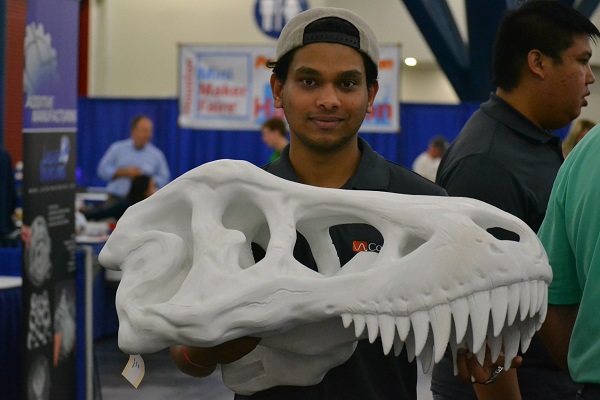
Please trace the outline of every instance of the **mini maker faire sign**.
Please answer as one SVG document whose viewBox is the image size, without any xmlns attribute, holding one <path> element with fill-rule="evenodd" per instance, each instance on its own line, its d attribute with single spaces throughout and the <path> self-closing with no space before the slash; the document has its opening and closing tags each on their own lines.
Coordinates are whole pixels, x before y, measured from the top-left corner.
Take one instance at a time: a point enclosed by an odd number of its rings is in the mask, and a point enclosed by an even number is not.
<svg viewBox="0 0 600 400">
<path fill-rule="evenodd" d="M 276 116 L 284 118 L 282 110 L 274 108 L 272 95 L 269 82 L 272 70 L 266 67 L 266 60 L 274 58 L 275 48 L 270 46 L 211 46 L 181 45 L 180 52 L 179 125 L 184 128 L 209 129 L 258 130 L 263 121 Z M 386 132 L 395 133 L 399 131 L 399 102 L 398 98 L 399 72 L 399 48 L 395 46 L 385 46 L 380 49 L 381 53 L 379 80 L 379 92 L 376 98 L 373 113 L 368 114 L 361 129 L 362 132 Z"/>
</svg>

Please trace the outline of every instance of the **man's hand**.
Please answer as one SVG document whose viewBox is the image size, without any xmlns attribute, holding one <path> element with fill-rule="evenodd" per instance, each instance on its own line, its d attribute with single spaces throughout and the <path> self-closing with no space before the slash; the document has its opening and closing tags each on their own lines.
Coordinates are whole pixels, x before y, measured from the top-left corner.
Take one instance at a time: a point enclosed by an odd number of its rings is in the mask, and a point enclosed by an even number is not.
<svg viewBox="0 0 600 400">
<path fill-rule="evenodd" d="M 219 345 L 214 347 L 207 348 L 177 345 L 170 348 L 171 355 L 177 366 L 181 371 L 189 375 L 199 377 L 204 377 L 210 375 L 216 368 L 217 364 L 227 364 L 236 361 L 252 351 L 260 343 L 260 338 L 248 337 L 243 337 Z"/>
<path fill-rule="evenodd" d="M 124 177 L 126 177 L 133 178 L 142 174 L 142 172 L 140 168 L 135 166 L 130 166 L 132 167 L 127 167 L 118 169 L 115 173 L 115 178 Z"/>
<path fill-rule="evenodd" d="M 487 346 L 483 365 L 480 364 L 474 354 L 464 349 L 459 349 L 457 356 L 458 376 L 464 381 L 470 383 L 477 383 L 484 384 L 490 380 L 493 376 L 494 371 L 496 371 L 498 367 L 504 365 L 505 358 L 503 353 L 501 352 L 495 363 L 492 363 L 491 358 L 489 345 L 485 345 Z M 522 357 L 518 356 L 512 359 L 511 368 L 516 368 L 520 366 L 522 362 Z M 473 378 L 474 382 L 470 379 Z"/>
<path fill-rule="evenodd" d="M 518 356 L 511 361 L 511 369 L 507 372 L 503 368 L 505 357 L 502 351 L 497 359 L 494 363 L 491 361 L 490 348 L 486 343 L 486 352 L 483 365 L 479 364 L 476 356 L 472 353 L 464 349 L 459 350 L 457 356 L 457 365 L 459 372 L 459 377 L 464 381 L 468 383 L 474 383 L 473 387 L 477 395 L 480 400 L 503 400 L 507 399 L 516 400 L 521 400 L 521 395 L 516 372 L 516 368 L 520 366 L 522 362 L 522 357 Z"/>
</svg>

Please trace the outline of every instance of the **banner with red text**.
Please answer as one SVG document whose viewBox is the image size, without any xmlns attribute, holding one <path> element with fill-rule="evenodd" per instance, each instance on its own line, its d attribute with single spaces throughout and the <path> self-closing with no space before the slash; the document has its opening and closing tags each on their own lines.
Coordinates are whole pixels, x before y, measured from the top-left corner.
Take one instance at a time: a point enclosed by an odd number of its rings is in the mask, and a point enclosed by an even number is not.
<svg viewBox="0 0 600 400">
<path fill-rule="evenodd" d="M 282 109 L 275 109 L 269 81 L 272 71 L 265 65 L 267 60 L 274 58 L 275 46 L 227 46 L 181 45 L 179 51 L 179 125 L 184 128 L 201 129 L 245 130 L 258 130 L 264 121 L 275 116 L 284 117 Z M 381 54 L 379 68 L 379 91 L 375 100 L 373 113 L 367 115 L 360 132 L 399 133 L 399 98 L 398 93 L 400 74 L 399 62 L 400 58 L 400 48 L 394 45 L 380 47 Z"/>
</svg>

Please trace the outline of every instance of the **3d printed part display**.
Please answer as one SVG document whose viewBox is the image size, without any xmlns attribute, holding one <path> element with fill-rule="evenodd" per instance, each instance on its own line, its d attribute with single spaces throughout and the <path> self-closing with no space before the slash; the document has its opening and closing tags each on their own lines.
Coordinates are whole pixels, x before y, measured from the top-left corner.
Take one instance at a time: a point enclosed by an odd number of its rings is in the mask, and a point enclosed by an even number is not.
<svg viewBox="0 0 600 400">
<path fill-rule="evenodd" d="M 524 351 L 545 317 L 551 271 L 544 251 L 535 234 L 518 218 L 477 200 L 318 188 L 282 180 L 244 161 L 221 160 L 205 164 L 178 178 L 149 198 L 127 209 L 99 256 L 102 266 L 123 272 L 116 299 L 119 322 L 119 347 L 128 354 L 152 353 L 173 344 L 209 347 L 243 336 L 263 337 L 259 347 L 240 360 L 222 367 L 225 384 L 242 395 L 277 385 L 309 385 L 318 383 L 329 369 L 346 361 L 354 350 L 357 338 L 368 337 L 371 342 L 380 335 L 386 353 L 394 347 L 397 355 L 405 345 L 410 359 L 420 355 L 425 371 L 441 359 L 449 343 L 454 355 L 459 347 L 467 347 L 482 361 L 488 339 L 494 361 L 503 347 L 507 368 L 520 347 Z M 365 223 L 377 228 L 385 240 L 380 252 L 360 252 L 342 268 L 328 231 L 331 225 Z M 308 240 L 319 272 L 306 268 L 292 256 L 298 231 Z M 498 227 L 518 234 L 518 241 L 498 240 L 487 231 Z M 255 263 L 251 249 L 252 241 L 267 250 L 265 258 Z"/>
</svg>

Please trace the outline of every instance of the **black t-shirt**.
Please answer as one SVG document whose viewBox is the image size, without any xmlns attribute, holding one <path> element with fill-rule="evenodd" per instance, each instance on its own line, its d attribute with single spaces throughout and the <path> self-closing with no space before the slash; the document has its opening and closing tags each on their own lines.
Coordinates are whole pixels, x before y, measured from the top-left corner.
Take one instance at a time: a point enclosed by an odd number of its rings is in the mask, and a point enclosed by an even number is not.
<svg viewBox="0 0 600 400">
<path fill-rule="evenodd" d="M 235 395 L 237 400 L 247 399 L 308 400 L 416 400 L 416 383 L 417 375 L 415 362 L 409 363 L 404 350 L 397 358 L 392 352 L 385 357 L 379 337 L 372 345 L 366 340 L 360 340 L 351 358 L 343 364 L 330 370 L 319 384 L 308 387 L 279 386 L 249 396 Z M 359 146 L 362 152 L 362 158 L 356 173 L 342 188 L 349 190 L 371 190 L 407 194 L 430 195 L 445 195 L 445 190 L 403 167 L 386 160 L 372 150 L 366 141 L 359 138 Z M 369 248 L 377 250 L 384 244 L 382 235 L 372 226 L 365 224 L 349 224 L 330 227 L 330 234 L 337 251 L 342 267 L 356 254 L 352 246 L 355 241 L 366 242 Z M 265 167 L 266 171 L 288 180 L 298 181 L 290 164 L 288 148 L 285 148 L 280 158 Z M 308 267 L 316 270 L 316 265 L 307 242 L 299 234 L 294 253 L 295 258 Z"/>
<path fill-rule="evenodd" d="M 445 188 L 450 196 L 468 197 L 484 201 L 520 218 L 535 232 L 539 229 L 545 214 L 553 184 L 563 159 L 559 138 L 534 124 L 493 93 L 490 100 L 482 104 L 465 125 L 442 159 L 438 171 L 436 181 Z M 558 367 L 536 335 L 524 357 L 524 362 L 518 370 L 519 382 L 523 399 L 556 400 L 575 397 L 576 387 Z M 432 390 L 436 393 L 445 394 L 447 399 L 477 400 L 471 385 L 465 384 L 454 376 L 451 356 L 447 355 L 443 361 L 434 367 L 432 379 Z"/>
</svg>

